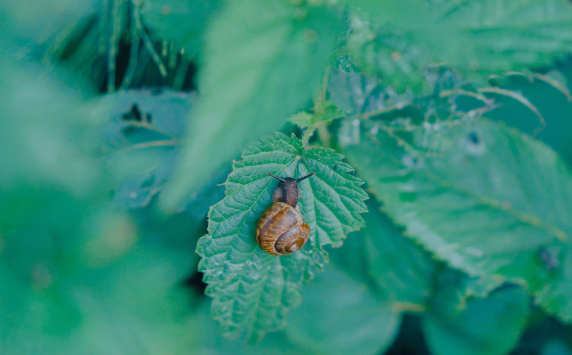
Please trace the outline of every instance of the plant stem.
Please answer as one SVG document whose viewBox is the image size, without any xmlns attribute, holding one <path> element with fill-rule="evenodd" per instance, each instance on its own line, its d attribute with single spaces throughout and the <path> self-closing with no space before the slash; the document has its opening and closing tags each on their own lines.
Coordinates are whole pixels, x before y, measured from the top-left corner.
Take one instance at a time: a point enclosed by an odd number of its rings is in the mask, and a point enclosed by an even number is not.
<svg viewBox="0 0 572 355">
<path fill-rule="evenodd" d="M 302 139 L 301 139 L 304 146 L 304 147 L 308 147 L 308 143 L 310 138 L 311 138 L 314 133 L 316 129 L 316 127 L 311 127 L 307 128 L 302 137 Z"/>
<path fill-rule="evenodd" d="M 319 137 L 322 143 L 325 148 L 330 148 L 331 146 L 331 135 L 328 129 L 326 124 L 323 122 L 319 124 L 318 123 L 317 128 Z"/>
</svg>

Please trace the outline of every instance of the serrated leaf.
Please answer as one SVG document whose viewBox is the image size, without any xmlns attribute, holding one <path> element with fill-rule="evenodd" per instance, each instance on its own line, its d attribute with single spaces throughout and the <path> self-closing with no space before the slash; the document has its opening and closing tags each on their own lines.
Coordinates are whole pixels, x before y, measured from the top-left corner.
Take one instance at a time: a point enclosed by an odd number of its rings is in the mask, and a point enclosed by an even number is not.
<svg viewBox="0 0 572 355">
<path fill-rule="evenodd" d="M 185 197 L 192 188 L 204 181 L 226 161 L 231 159 L 250 141 L 279 128 L 288 116 L 301 109 L 308 103 L 317 87 L 343 24 L 337 11 L 323 6 L 312 7 L 306 3 L 296 4 L 286 0 L 240 0 L 229 2 L 213 22 L 208 33 L 200 85 L 203 95 L 197 104 L 194 119 L 189 130 L 188 143 L 183 152 L 180 167 L 167 196 L 163 196 L 165 204 L 171 206 Z"/>
<path fill-rule="evenodd" d="M 380 75 L 386 83 L 401 89 L 410 87 L 419 92 L 423 85 L 423 72 L 428 63 L 448 63 L 468 74 L 476 74 L 480 76 L 549 65 L 555 59 L 565 54 L 572 40 L 572 6 L 567 0 L 503 0 L 470 1 L 454 0 L 434 2 L 419 0 L 407 8 L 413 9 L 413 14 L 404 15 L 402 11 L 393 17 L 387 16 L 371 21 L 355 16 L 352 20 L 352 32 L 348 38 L 348 47 L 354 59 L 367 70 Z M 384 7 L 380 5 L 379 14 L 383 13 Z"/>
<path fill-rule="evenodd" d="M 501 290 L 486 298 L 479 298 L 470 300 L 465 310 L 458 315 L 450 316 L 439 313 L 432 313 L 426 316 L 423 326 L 428 345 L 432 352 L 437 355 L 499 355 L 507 353 L 515 346 L 526 323 L 529 309 L 529 302 L 525 291 L 520 288 L 510 288 Z"/>
<path fill-rule="evenodd" d="M 485 297 L 503 282 L 503 278 L 481 277 L 472 277 L 462 272 L 449 268 L 431 258 L 429 254 L 409 238 L 383 213 L 379 211 L 379 206 L 373 199 L 367 202 L 369 212 L 364 217 L 367 226 L 354 234 L 344 245 L 344 255 L 335 252 L 330 256 L 334 263 L 354 271 L 352 275 L 355 279 L 365 278 L 365 283 L 373 282 L 384 299 L 392 304 L 393 309 L 414 312 L 421 312 L 433 307 L 439 307 L 443 304 L 451 308 L 455 305 L 455 309 L 459 311 L 465 309 L 467 297 Z M 366 265 L 357 267 L 357 263 Z M 353 258 L 346 258 L 350 254 Z"/>
<path fill-rule="evenodd" d="M 572 230 L 572 220 L 568 217 L 571 209 L 572 179 L 568 167 L 551 149 L 538 142 L 504 126 L 482 119 L 471 124 L 452 126 L 440 135 L 445 147 L 440 156 L 413 156 L 382 130 L 371 138 L 363 134 L 361 145 L 346 148 L 347 157 L 358 169 L 378 197 L 383 201 L 385 210 L 400 224 L 406 226 L 406 234 L 414 238 L 438 258 L 473 275 L 496 275 L 525 284 L 536 297 L 537 302 L 550 312 L 567 321 L 572 320 L 572 301 L 566 296 L 572 288 L 570 245 Z"/>
<path fill-rule="evenodd" d="M 289 318 L 286 332 L 293 341 L 299 344 L 304 345 L 316 353 L 335 354 L 379 354 L 384 352 L 391 344 L 398 331 L 401 318 L 399 312 L 392 309 L 390 304 L 378 298 L 374 290 L 366 285 L 355 280 L 353 273 L 347 274 L 332 267 L 305 288 L 303 294 L 304 300 L 299 308 L 293 311 Z"/>
<path fill-rule="evenodd" d="M 226 197 L 212 208 L 209 214 L 209 234 L 200 239 L 197 251 L 202 258 L 199 267 L 204 274 L 204 281 L 208 283 L 207 293 L 214 298 L 212 308 L 213 317 L 221 323 L 222 331 L 231 337 L 245 336 L 259 339 L 265 332 L 283 327 L 286 312 L 300 302 L 300 288 L 303 282 L 310 279 L 314 270 L 322 268 L 326 255 L 321 246 L 329 244 L 339 247 L 348 233 L 363 226 L 363 220 L 359 215 L 367 210 L 363 201 L 367 196 L 360 186 L 362 181 L 350 174 L 354 169 L 342 161 L 342 156 L 332 150 L 320 148 L 305 150 L 296 136 L 288 137 L 280 133 L 264 138 L 243 152 L 243 159 L 235 162 L 233 172 L 226 183 Z M 259 217 L 272 204 L 271 195 L 277 184 L 267 173 L 297 177 L 310 172 L 316 172 L 315 176 L 303 181 L 299 185 L 301 197 L 298 202 L 303 216 L 311 231 L 310 240 L 300 251 L 286 256 L 277 257 L 266 253 L 256 243 L 255 232 Z"/>
<path fill-rule="evenodd" d="M 490 112 L 488 116 L 495 119 L 501 120 L 525 133 L 534 134 L 536 138 L 541 140 L 554 149 L 566 159 L 568 163 L 572 163 L 572 120 L 568 119 L 572 116 L 572 99 L 565 82 L 558 81 L 550 76 L 531 73 L 527 74 L 521 73 L 510 73 L 503 77 L 501 81 L 497 83 L 500 88 L 516 94 L 530 102 L 538 112 L 536 113 L 514 97 L 496 95 L 495 100 L 499 105 L 496 109 Z M 542 120 L 546 121 L 544 126 Z"/>
<path fill-rule="evenodd" d="M 288 120 L 302 128 L 306 128 L 315 126 L 321 123 L 329 124 L 332 120 L 343 117 L 344 113 L 333 103 L 329 101 L 322 102 L 322 107 L 319 112 L 314 112 L 314 114 L 310 114 L 306 112 L 300 112 L 290 117 Z"/>
</svg>

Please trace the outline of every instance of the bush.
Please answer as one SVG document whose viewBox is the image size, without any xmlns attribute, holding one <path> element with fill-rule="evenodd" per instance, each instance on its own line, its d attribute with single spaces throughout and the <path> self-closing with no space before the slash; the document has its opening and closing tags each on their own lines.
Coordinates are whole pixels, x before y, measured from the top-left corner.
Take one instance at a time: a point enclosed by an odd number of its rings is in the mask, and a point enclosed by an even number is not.
<svg viewBox="0 0 572 355">
<path fill-rule="evenodd" d="M 0 4 L 0 145 L 0 280 L 0 352 L 8 354 L 452 354 L 572 354 L 572 174 L 572 59 L 572 4 L 564 0 L 473 1 L 299 0 L 129 0 L 83 1 L 60 0 L 48 2 L 6 1 Z M 314 173 L 298 184 L 297 210 L 309 230 L 309 240 L 299 251 L 279 256 L 265 252 L 256 241 L 261 217 L 273 203 L 273 192 L 285 185 L 268 175 L 299 178 Z M 298 214 L 282 203 L 289 212 L 269 217 L 283 222 Z"/>
</svg>

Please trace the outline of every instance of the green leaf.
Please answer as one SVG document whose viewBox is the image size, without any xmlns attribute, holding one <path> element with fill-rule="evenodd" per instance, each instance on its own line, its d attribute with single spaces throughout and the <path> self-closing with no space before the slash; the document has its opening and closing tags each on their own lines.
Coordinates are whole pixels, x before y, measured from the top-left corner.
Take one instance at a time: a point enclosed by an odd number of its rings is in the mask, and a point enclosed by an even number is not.
<svg viewBox="0 0 572 355">
<path fill-rule="evenodd" d="M 193 95 L 167 90 L 159 94 L 144 90 L 133 90 L 120 94 L 107 96 L 103 101 L 113 106 L 110 122 L 104 131 L 108 146 L 108 165 L 121 173 L 116 179 L 114 190 L 114 199 L 121 206 L 127 209 L 146 207 L 161 193 L 173 174 L 180 155 L 182 140 L 187 127 L 187 117 L 195 100 Z M 179 207 L 192 215 L 198 220 L 205 218 L 209 208 L 223 197 L 223 190 L 216 185 L 223 182 L 228 173 L 224 170 L 214 173 L 214 178 L 201 188 L 194 191 Z"/>
<path fill-rule="evenodd" d="M 392 108 L 402 108 L 413 99 L 411 94 L 398 95 L 392 87 L 383 84 L 378 78 L 366 76 L 360 73 L 356 73 L 352 71 L 338 70 L 331 70 L 328 89 L 330 99 L 350 116 L 360 116 L 366 112 L 377 111 L 388 111 Z"/>
<path fill-rule="evenodd" d="M 394 309 L 416 311 L 425 310 L 427 300 L 433 291 L 433 280 L 436 269 L 436 264 L 427 253 L 417 246 L 398 229 L 388 217 L 379 211 L 379 206 L 372 201 L 368 206 L 369 213 L 364 216 L 366 223 L 366 228 L 360 230 L 354 238 L 362 239 L 364 243 L 365 254 L 371 276 L 380 291 L 393 305 Z"/>
<path fill-rule="evenodd" d="M 470 123 L 440 128 L 439 138 L 443 148 L 438 156 L 414 155 L 381 128 L 374 135 L 362 135 L 361 145 L 347 147 L 346 153 L 377 197 L 383 201 L 385 210 L 398 223 L 406 227 L 406 233 L 442 260 L 473 275 L 495 275 L 527 285 L 539 304 L 565 321 L 572 321 L 572 303 L 567 295 L 572 289 L 571 258 L 569 253 L 572 230 L 572 220 L 568 217 L 572 206 L 572 179 L 568 167 L 552 150 L 541 143 L 508 128 L 485 119 Z M 414 140 L 428 139 L 428 136 L 416 136 Z"/>
<path fill-rule="evenodd" d="M 283 326 L 286 312 L 300 302 L 300 285 L 311 278 L 313 271 L 323 266 L 326 255 L 321 246 L 329 244 L 340 246 L 348 233 L 363 227 L 363 220 L 359 215 L 367 210 L 364 201 L 368 197 L 361 187 L 362 181 L 350 174 L 354 169 L 342 161 L 342 156 L 331 150 L 321 148 L 306 150 L 295 136 L 289 137 L 278 133 L 273 136 L 266 137 L 243 152 L 243 159 L 235 162 L 233 172 L 226 183 L 226 197 L 212 208 L 209 214 L 209 234 L 200 239 L 197 251 L 202 258 L 199 268 L 204 274 L 204 281 L 208 283 L 207 293 L 214 298 L 212 308 L 213 317 L 221 323 L 222 331 L 230 337 L 245 335 L 257 339 L 266 332 Z M 266 174 L 271 173 L 283 176 L 297 177 L 315 171 L 316 175 L 299 183 L 301 198 L 297 201 L 305 221 L 311 227 L 310 240 L 301 251 L 285 256 L 277 257 L 266 253 L 256 244 L 255 231 L 260 215 L 272 204 L 271 197 L 273 191 L 277 186 L 277 181 Z"/>
<path fill-rule="evenodd" d="M 430 313 L 425 317 L 423 325 L 428 345 L 432 352 L 437 355 L 499 355 L 508 353 L 516 344 L 526 323 L 529 309 L 529 302 L 525 291 L 521 288 L 505 288 L 486 298 L 478 298 L 470 300 L 465 310 L 459 314 L 452 316 L 440 313 Z"/>
<path fill-rule="evenodd" d="M 475 297 L 485 298 L 496 289 L 504 282 L 503 278 L 497 277 L 486 277 L 470 276 L 456 269 L 448 268 L 439 263 L 439 267 L 433 278 L 433 291 L 428 302 L 428 307 L 431 312 L 450 317 L 457 316 L 467 308 L 468 300 Z"/>
<path fill-rule="evenodd" d="M 162 191 L 166 182 L 170 180 L 180 152 L 181 139 L 186 129 L 185 117 L 189 114 L 193 97 L 187 94 L 169 91 L 156 95 L 146 90 L 142 90 L 107 96 L 104 100 L 113 105 L 110 122 L 105 131 L 105 135 L 109 145 L 110 165 L 117 170 L 123 168 L 124 172 L 118 179 L 118 185 L 114 190 L 114 198 L 118 203 L 126 208 L 144 207 L 150 203 L 152 199 Z"/>
<path fill-rule="evenodd" d="M 501 120 L 525 133 L 534 134 L 536 138 L 541 140 L 554 149 L 566 159 L 568 163 L 572 165 L 572 121 L 568 118 L 572 116 L 572 98 L 565 81 L 561 82 L 548 75 L 516 73 L 511 73 L 500 78 L 496 78 L 495 83 L 500 89 L 507 90 L 511 93 L 517 93 L 530 102 L 538 111 L 546 122 L 544 127 L 541 119 L 535 112 L 513 97 L 506 95 L 495 95 L 494 99 L 500 105 L 487 116 L 496 119 Z M 558 71 L 551 74 L 558 74 Z"/>
<path fill-rule="evenodd" d="M 423 70 L 431 63 L 447 63 L 469 74 L 476 74 L 480 77 L 491 74 L 499 74 L 507 71 L 541 67 L 551 64 L 553 60 L 566 54 L 572 39 L 572 4 L 565 0 L 526 0 L 518 1 L 502 0 L 469 1 L 455 0 L 432 2 L 417 0 L 409 7 L 402 8 L 414 9 L 411 15 L 398 11 L 396 16 L 385 16 L 371 21 L 354 15 L 351 20 L 352 31 L 347 40 L 347 45 L 352 57 L 365 69 L 380 76 L 386 83 L 400 89 L 411 88 L 419 92 L 423 85 Z"/>
<path fill-rule="evenodd" d="M 164 200 L 166 205 L 171 206 L 182 199 L 195 187 L 206 180 L 225 162 L 233 158 L 250 141 L 279 128 L 288 116 L 304 107 L 310 100 L 317 87 L 342 27 L 338 12 L 326 7 L 313 7 L 306 4 L 296 5 L 286 0 L 240 0 L 229 2 L 213 22 L 208 33 L 200 84 L 201 91 L 204 95 L 199 99 L 189 130 L 188 142 L 182 154 L 181 165 Z"/>
<path fill-rule="evenodd" d="M 329 124 L 334 119 L 343 117 L 344 115 L 343 111 L 338 108 L 335 104 L 329 101 L 323 102 L 323 107 L 320 112 L 315 112 L 313 115 L 303 111 L 291 116 L 288 120 L 302 128 L 314 127 L 318 124 L 322 123 Z"/>
<path fill-rule="evenodd" d="M 3 353 L 20 354 L 59 354 L 102 353 L 175 352 L 176 340 L 184 335 L 183 329 L 175 318 L 185 314 L 190 294 L 177 286 L 185 279 L 193 261 L 192 257 L 183 258 L 180 251 L 138 241 L 136 227 L 131 219 L 118 211 L 108 198 L 110 184 L 109 175 L 95 152 L 99 142 L 94 127 L 97 117 L 103 123 L 106 117 L 95 105 L 89 104 L 73 90 L 30 63 L 16 65 L 2 58 L 0 93 L 0 103 L 4 109 L 0 121 L 0 144 L 6 153 L 1 156 L 2 173 L 0 179 L 0 331 L 0 342 Z M 128 331 L 118 331 L 112 324 L 129 324 Z"/>
<path fill-rule="evenodd" d="M 209 303 L 204 300 L 195 310 L 193 317 L 190 317 L 188 327 L 191 331 L 190 343 L 187 347 L 187 351 L 192 348 L 193 354 L 204 355 L 225 355 L 229 354 L 236 355 L 300 355 L 306 348 L 288 338 L 284 332 L 278 332 L 266 335 L 260 342 L 244 342 L 230 341 L 217 332 L 216 322 L 209 317 L 210 308 Z"/>
<path fill-rule="evenodd" d="M 400 314 L 392 309 L 390 304 L 377 298 L 375 291 L 368 285 L 356 281 L 353 274 L 346 274 L 334 268 L 329 268 L 326 272 L 318 276 L 315 281 L 306 287 L 303 292 L 304 300 L 299 308 L 292 312 L 287 325 L 286 332 L 293 341 L 313 350 L 314 353 L 337 354 L 381 354 L 390 346 L 399 329 L 400 319 Z M 338 250 L 346 255 L 346 250 Z"/>
<path fill-rule="evenodd" d="M 199 52 L 203 44 L 203 37 L 207 23 L 221 6 L 220 1 L 188 0 L 145 0 L 141 9 L 141 15 L 145 24 L 153 33 L 153 37 L 158 40 L 165 40 L 176 44 L 179 48 L 184 49 L 184 53 L 190 57 L 195 57 Z"/>
</svg>

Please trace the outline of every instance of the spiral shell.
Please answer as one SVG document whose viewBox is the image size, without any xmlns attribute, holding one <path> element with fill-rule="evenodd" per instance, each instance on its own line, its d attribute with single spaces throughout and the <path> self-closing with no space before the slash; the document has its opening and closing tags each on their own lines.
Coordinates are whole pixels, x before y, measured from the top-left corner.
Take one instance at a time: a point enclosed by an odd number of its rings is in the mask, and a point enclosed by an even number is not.
<svg viewBox="0 0 572 355">
<path fill-rule="evenodd" d="M 310 230 L 309 226 L 305 223 L 300 213 L 294 207 L 282 202 L 274 202 L 272 206 L 266 210 L 260 219 L 257 227 L 256 234 L 258 243 L 263 250 L 274 255 L 286 255 L 294 252 L 298 250 L 306 243 L 309 238 Z"/>
</svg>

